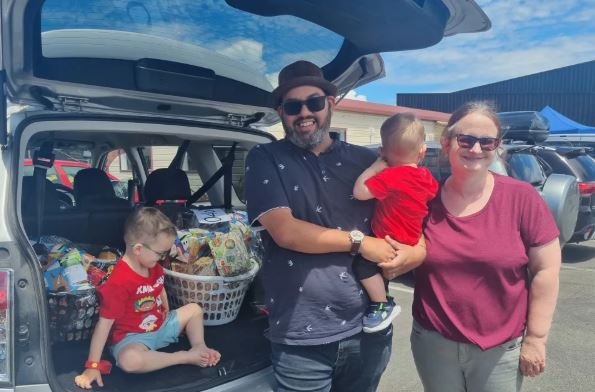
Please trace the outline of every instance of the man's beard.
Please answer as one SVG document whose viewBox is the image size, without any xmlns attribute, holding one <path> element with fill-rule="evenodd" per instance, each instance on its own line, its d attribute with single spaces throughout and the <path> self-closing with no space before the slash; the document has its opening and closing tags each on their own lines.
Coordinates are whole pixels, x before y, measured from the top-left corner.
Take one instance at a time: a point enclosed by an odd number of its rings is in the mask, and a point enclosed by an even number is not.
<svg viewBox="0 0 595 392">
<path fill-rule="evenodd" d="M 321 125 L 320 125 L 315 117 L 311 117 L 301 118 L 295 121 L 293 125 L 289 124 L 283 119 L 282 123 L 287 139 L 297 146 L 306 150 L 310 150 L 319 145 L 324 141 L 325 136 L 329 133 L 331 117 L 330 111 Z M 316 130 L 310 134 L 304 134 L 296 130 L 297 126 L 296 123 L 307 119 L 312 119 L 319 126 Z"/>
</svg>

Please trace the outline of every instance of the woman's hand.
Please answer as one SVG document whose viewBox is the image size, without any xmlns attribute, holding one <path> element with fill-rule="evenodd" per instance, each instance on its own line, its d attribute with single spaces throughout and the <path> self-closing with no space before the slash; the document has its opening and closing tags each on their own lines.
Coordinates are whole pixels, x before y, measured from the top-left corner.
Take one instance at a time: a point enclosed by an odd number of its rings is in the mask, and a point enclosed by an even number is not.
<svg viewBox="0 0 595 392">
<path fill-rule="evenodd" d="M 534 377 L 540 374 L 545 370 L 546 352 L 546 345 L 544 340 L 527 336 L 523 340 L 520 355 L 519 365 L 522 375 L 530 377 Z"/>
<path fill-rule="evenodd" d="M 381 263 L 378 265 L 383 271 L 383 275 L 386 279 L 391 280 L 413 269 L 421 264 L 425 258 L 425 241 L 423 237 L 420 240 L 415 246 L 405 245 L 394 240 L 387 235 L 384 240 L 391 245 L 397 252 L 396 257 L 387 262 Z"/>
<path fill-rule="evenodd" d="M 79 387 L 85 389 L 91 389 L 94 381 L 97 382 L 98 387 L 104 387 L 101 374 L 99 370 L 95 369 L 86 369 L 82 374 L 75 377 L 75 384 Z"/>
</svg>

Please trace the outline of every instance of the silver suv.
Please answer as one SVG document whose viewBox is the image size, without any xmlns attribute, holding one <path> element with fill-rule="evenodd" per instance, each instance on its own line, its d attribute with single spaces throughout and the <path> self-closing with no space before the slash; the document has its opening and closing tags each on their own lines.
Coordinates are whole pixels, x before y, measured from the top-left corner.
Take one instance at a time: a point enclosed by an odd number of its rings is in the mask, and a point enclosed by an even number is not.
<svg viewBox="0 0 595 392">
<path fill-rule="evenodd" d="M 41 235 L 59 234 L 77 242 L 119 245 L 123 220 L 135 204 L 145 202 L 147 177 L 158 168 L 184 169 L 196 204 L 244 207 L 239 189 L 242 183 L 243 155 L 254 145 L 271 141 L 273 137 L 260 129 L 279 120 L 271 105 L 272 81 L 283 66 L 303 57 L 321 66 L 327 79 L 334 81 L 341 94 L 384 76 L 384 65 L 379 53 L 432 46 L 448 35 L 487 30 L 491 22 L 473 0 L 375 1 L 374 5 L 354 0 L 311 1 L 305 0 L 252 1 L 162 0 L 134 1 L 92 0 L 1 0 L 1 81 L 0 117 L 9 119 L 0 126 L 0 357 L 0 390 L 53 391 L 75 390 L 72 377 L 84 367 L 89 341 L 60 342 L 53 331 L 41 267 L 33 247 Z M 102 391 L 272 391 L 273 383 L 268 342 L 263 336 L 268 319 L 245 305 L 235 322 L 206 329 L 206 340 L 223 354 L 216 368 L 176 366 L 140 376 L 126 374 L 115 368 L 106 380 Z M 74 190 L 59 188 L 44 179 L 54 156 L 83 161 L 97 170 L 114 174 L 128 185 L 126 200 L 102 187 L 107 199 L 84 206 Z M 34 175 L 24 179 L 24 160 L 34 158 L 37 166 Z M 79 312 L 75 307 L 70 325 L 76 338 Z M 173 194 L 171 187 L 158 187 L 158 191 Z"/>
</svg>

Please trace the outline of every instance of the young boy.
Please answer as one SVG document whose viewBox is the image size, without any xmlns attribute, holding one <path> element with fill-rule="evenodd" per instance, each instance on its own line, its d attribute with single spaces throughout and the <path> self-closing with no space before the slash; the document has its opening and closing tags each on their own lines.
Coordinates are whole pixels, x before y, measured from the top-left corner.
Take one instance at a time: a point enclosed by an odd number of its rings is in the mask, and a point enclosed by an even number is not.
<svg viewBox="0 0 595 392">
<path fill-rule="evenodd" d="M 125 224 L 125 232 L 126 250 L 124 255 L 117 263 L 108 281 L 98 288 L 100 300 L 100 316 L 92 337 L 88 359 L 83 373 L 75 378 L 75 382 L 79 387 L 89 389 L 94 381 L 103 387 L 102 374 L 108 374 L 112 364 L 100 359 L 108 337 L 111 336 L 110 347 L 117 364 L 124 372 L 139 373 L 148 372 L 178 364 L 191 364 L 203 367 L 216 365 L 220 358 L 220 353 L 206 346 L 204 339 L 202 309 L 196 304 L 189 304 L 170 312 L 164 285 L 164 273 L 160 263 L 169 253 L 176 237 L 176 229 L 172 223 L 165 215 L 155 208 L 145 207 L 137 210 L 130 215 Z M 188 350 L 169 353 L 155 351 L 179 340 L 179 335 L 184 329 L 192 347 Z"/>
<path fill-rule="evenodd" d="M 387 235 L 403 244 L 416 245 L 422 233 L 422 223 L 428 212 L 427 203 L 435 196 L 438 189 L 438 183 L 426 168 L 416 166 L 423 157 L 426 151 L 424 126 L 412 113 L 399 113 L 386 120 L 381 127 L 381 135 L 382 145 L 379 159 L 361 174 L 354 185 L 354 197 L 360 200 L 377 199 L 378 201 L 372 221 L 372 229 L 376 237 L 383 238 Z M 365 332 L 376 332 L 388 327 L 400 311 L 400 307 L 394 303 L 393 298 L 387 297 L 385 282 L 376 265 L 361 258 L 356 259 L 354 270 L 368 294 L 371 301 L 363 321 Z"/>
</svg>

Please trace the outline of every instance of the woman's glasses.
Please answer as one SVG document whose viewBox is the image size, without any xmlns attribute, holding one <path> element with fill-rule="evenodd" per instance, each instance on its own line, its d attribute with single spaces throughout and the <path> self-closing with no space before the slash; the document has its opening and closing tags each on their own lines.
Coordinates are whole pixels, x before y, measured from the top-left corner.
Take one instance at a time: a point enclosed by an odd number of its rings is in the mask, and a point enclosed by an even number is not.
<svg viewBox="0 0 595 392">
<path fill-rule="evenodd" d="M 466 149 L 472 149 L 478 141 L 482 151 L 493 151 L 499 146 L 500 142 L 500 138 L 486 137 L 476 137 L 471 135 L 461 134 L 457 134 L 450 136 L 456 138 L 459 147 Z"/>
<path fill-rule="evenodd" d="M 327 96 L 315 96 L 317 97 L 312 97 L 305 100 L 299 100 L 291 99 L 286 101 L 282 103 L 282 107 L 285 114 L 290 115 L 296 115 L 300 113 L 304 104 L 305 104 L 309 111 L 313 113 L 321 111 L 325 108 L 326 100 Z"/>
</svg>

